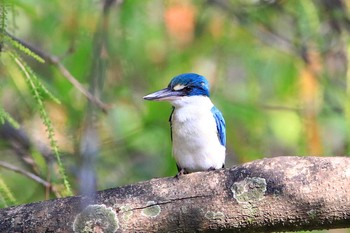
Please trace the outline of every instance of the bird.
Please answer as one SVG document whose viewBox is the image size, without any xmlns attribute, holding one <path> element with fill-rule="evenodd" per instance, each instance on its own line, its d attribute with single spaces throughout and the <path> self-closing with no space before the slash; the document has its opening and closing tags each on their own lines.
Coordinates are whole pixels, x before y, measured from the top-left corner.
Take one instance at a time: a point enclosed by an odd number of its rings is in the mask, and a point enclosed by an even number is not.
<svg viewBox="0 0 350 233">
<path fill-rule="evenodd" d="M 210 99 L 209 83 L 204 76 L 194 73 L 185 73 L 174 77 L 170 82 L 167 87 L 143 97 L 143 99 L 153 101 L 168 101 L 172 106 L 172 110 L 169 118 L 172 144 L 172 154 L 175 159 L 178 170 L 176 177 L 181 175 L 199 171 L 214 170 L 224 168 L 226 152 L 226 125 L 222 114 L 214 105 Z"/>
</svg>

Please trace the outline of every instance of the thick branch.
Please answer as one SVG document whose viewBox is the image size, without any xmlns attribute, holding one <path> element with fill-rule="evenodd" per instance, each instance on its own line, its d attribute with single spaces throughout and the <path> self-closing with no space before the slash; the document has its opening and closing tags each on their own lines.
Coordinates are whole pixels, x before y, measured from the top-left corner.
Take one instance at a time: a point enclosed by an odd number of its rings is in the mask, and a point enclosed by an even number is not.
<svg viewBox="0 0 350 233">
<path fill-rule="evenodd" d="M 178 179 L 174 178 L 161 178 L 122 187 L 101 191 L 96 194 L 93 204 L 82 210 L 81 205 L 85 198 L 77 197 L 71 197 L 13 207 L 0 210 L 0 232 L 71 232 L 75 231 L 96 232 L 154 232 L 230 231 L 241 232 L 256 232 L 287 231 L 350 227 L 350 158 L 342 157 L 275 157 L 251 162 L 234 168 L 209 172 L 200 172 L 182 176 Z"/>
</svg>

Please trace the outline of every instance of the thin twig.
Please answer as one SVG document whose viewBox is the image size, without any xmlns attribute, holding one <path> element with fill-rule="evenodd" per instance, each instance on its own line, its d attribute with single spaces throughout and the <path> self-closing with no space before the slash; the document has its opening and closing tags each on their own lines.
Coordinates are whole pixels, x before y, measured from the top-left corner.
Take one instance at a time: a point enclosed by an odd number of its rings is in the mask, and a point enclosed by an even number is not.
<svg viewBox="0 0 350 233">
<path fill-rule="evenodd" d="M 87 90 L 82 85 L 68 70 L 60 61 L 60 59 L 56 56 L 48 54 L 47 53 L 20 39 L 14 36 L 7 32 L 6 31 L 6 35 L 29 49 L 41 57 L 48 63 L 53 65 L 57 67 L 57 68 L 66 79 L 78 90 L 90 101 L 97 106 L 104 112 L 107 112 L 111 107 L 111 106 L 104 103 L 97 97 L 93 95 Z"/>
<path fill-rule="evenodd" d="M 51 187 L 51 184 L 48 182 L 44 180 L 38 176 L 34 174 L 27 171 L 23 170 L 20 168 L 8 163 L 4 161 L 0 161 L 0 166 L 10 170 L 28 177 L 33 180 L 41 184 L 46 187 Z"/>
<path fill-rule="evenodd" d="M 47 57 L 49 58 L 49 62 L 57 67 L 64 77 L 88 99 L 94 104 L 100 108 L 103 112 L 107 112 L 107 110 L 111 108 L 111 106 L 104 103 L 97 97 L 93 95 L 87 90 L 85 89 L 79 81 L 74 78 L 74 77 L 59 60 L 57 57 L 49 55 L 51 56 Z"/>
<path fill-rule="evenodd" d="M 276 48 L 280 49 L 280 50 L 289 54 L 295 54 L 299 55 L 300 53 L 298 49 L 296 48 L 295 43 L 286 37 L 276 32 L 262 21 L 258 22 L 252 26 L 248 24 L 244 14 L 240 14 L 236 11 L 230 7 L 227 1 L 217 0 L 208 0 L 207 2 L 214 5 L 227 12 L 228 12 L 229 16 L 233 16 L 238 24 L 242 26 L 242 28 L 257 38 L 258 38 L 264 43 L 268 45 L 272 45 Z"/>
<path fill-rule="evenodd" d="M 12 171 L 23 175 L 37 182 L 38 183 L 42 184 L 45 188 L 50 190 L 54 193 L 57 198 L 61 197 L 61 196 L 60 192 L 56 189 L 56 187 L 49 182 L 34 174 L 30 172 L 24 170 L 20 168 L 8 163 L 4 161 L 0 161 L 0 167 L 2 167 Z"/>
</svg>

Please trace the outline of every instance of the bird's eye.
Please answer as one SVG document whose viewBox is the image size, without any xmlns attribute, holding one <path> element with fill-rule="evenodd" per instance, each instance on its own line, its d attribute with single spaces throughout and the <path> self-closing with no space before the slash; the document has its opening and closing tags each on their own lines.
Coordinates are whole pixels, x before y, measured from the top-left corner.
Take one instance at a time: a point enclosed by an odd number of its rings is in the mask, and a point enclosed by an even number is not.
<svg viewBox="0 0 350 233">
<path fill-rule="evenodd" d="M 180 91 L 184 89 L 185 87 L 185 86 L 181 84 L 178 84 L 176 85 L 171 89 L 175 91 Z"/>
<path fill-rule="evenodd" d="M 184 89 L 184 90 L 189 91 L 192 89 L 190 86 L 186 86 Z"/>
</svg>

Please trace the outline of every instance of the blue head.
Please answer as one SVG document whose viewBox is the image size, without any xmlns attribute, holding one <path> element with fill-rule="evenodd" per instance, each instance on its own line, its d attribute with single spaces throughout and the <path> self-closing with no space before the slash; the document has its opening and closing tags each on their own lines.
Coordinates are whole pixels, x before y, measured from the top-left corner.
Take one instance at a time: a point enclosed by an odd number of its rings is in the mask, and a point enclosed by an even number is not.
<svg viewBox="0 0 350 233">
<path fill-rule="evenodd" d="M 203 76 L 193 73 L 186 73 L 177 76 L 172 79 L 167 88 L 155 92 L 143 97 L 144 99 L 149 100 L 161 101 L 164 100 L 172 101 L 180 98 L 186 96 L 188 97 L 193 96 L 203 96 L 210 97 L 209 88 L 209 84 L 207 80 Z"/>
</svg>

